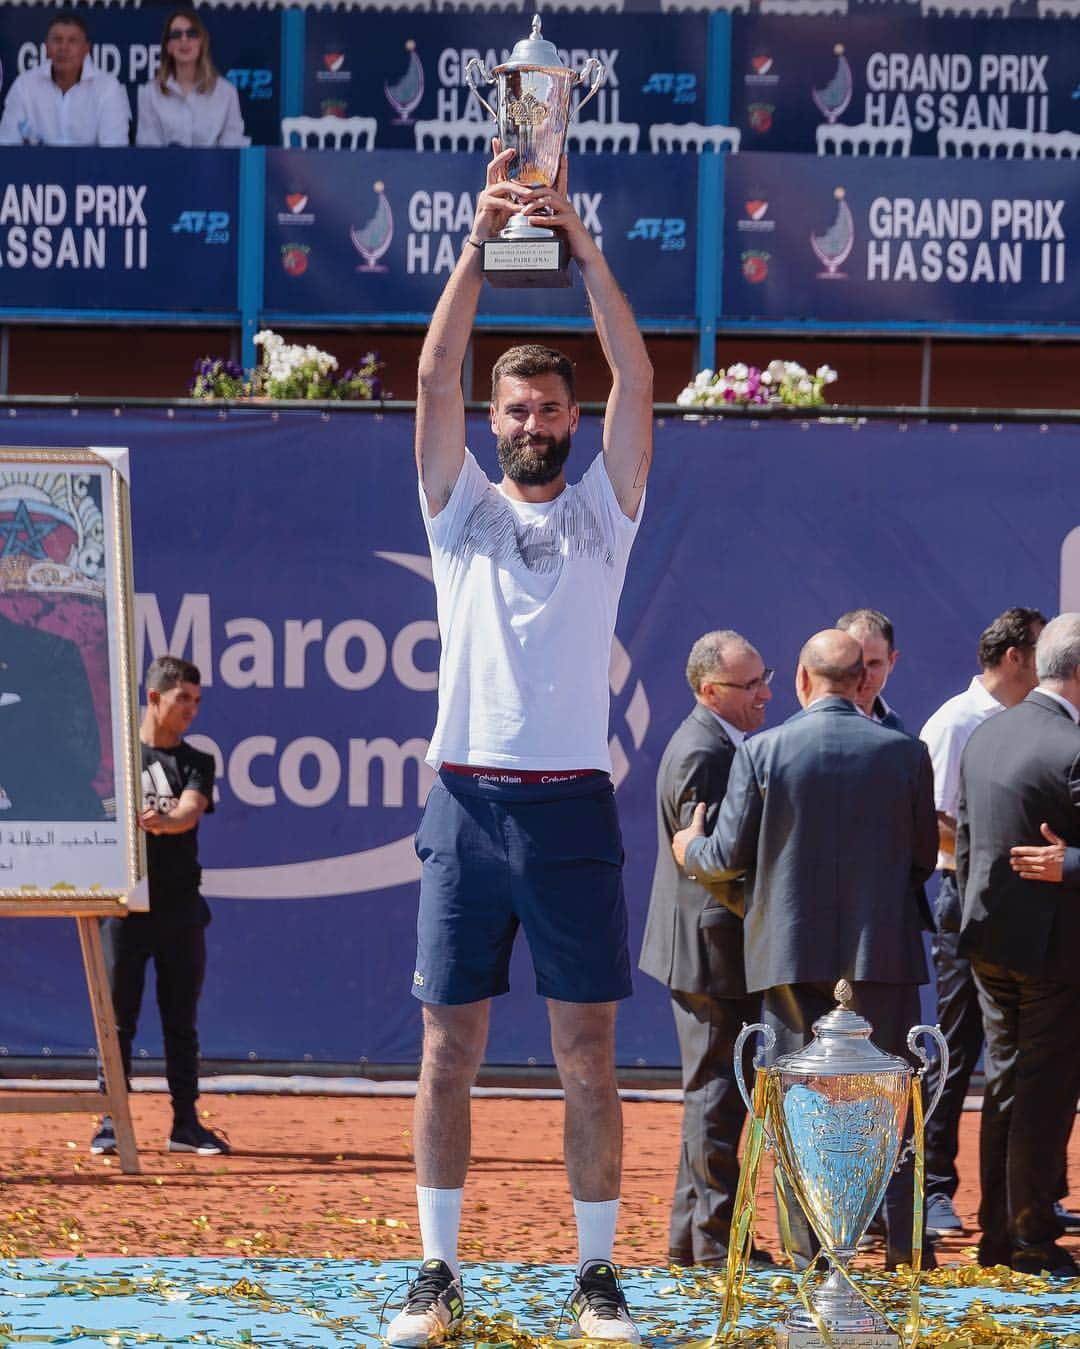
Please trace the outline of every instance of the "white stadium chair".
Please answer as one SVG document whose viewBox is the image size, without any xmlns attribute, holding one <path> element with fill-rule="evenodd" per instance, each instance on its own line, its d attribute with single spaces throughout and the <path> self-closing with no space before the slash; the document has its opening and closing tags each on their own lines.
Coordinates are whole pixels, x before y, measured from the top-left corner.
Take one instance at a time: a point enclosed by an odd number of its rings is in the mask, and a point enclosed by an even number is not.
<svg viewBox="0 0 1080 1349">
<path fill-rule="evenodd" d="M 937 134 L 939 158 L 1029 158 L 1028 145 L 1033 133 L 1018 129 L 995 130 L 982 128 L 978 129 L 939 128 Z"/>
<path fill-rule="evenodd" d="M 319 117 L 301 117 L 285 117 L 281 121 L 282 145 L 287 148 L 293 145 L 294 135 L 300 148 L 308 147 L 310 137 L 314 138 L 318 149 L 374 149 L 377 123 L 375 118 L 365 117 L 340 118 L 331 116 Z"/>
<path fill-rule="evenodd" d="M 847 153 L 853 156 L 874 156 L 880 153 L 885 156 L 910 157 L 912 133 L 910 127 L 880 126 L 865 124 L 848 125 L 835 123 L 831 124 L 820 124 L 816 129 L 817 155 L 835 154 L 840 155 Z"/>
<path fill-rule="evenodd" d="M 1056 133 L 1038 132 L 1027 133 L 1027 142 L 1025 149 L 1025 158 L 1064 158 L 1075 159 L 1080 158 L 1080 134 L 1067 131 L 1061 131 Z"/>
<path fill-rule="evenodd" d="M 599 152 L 607 150 L 637 152 L 640 131 L 639 124 L 589 121 L 572 124 L 567 130 L 567 145 L 576 152 Z"/>
<path fill-rule="evenodd" d="M 424 119 L 414 122 L 415 149 L 424 150 L 476 151 L 489 149 L 492 136 L 496 133 L 494 124 L 488 121 Z"/>
<path fill-rule="evenodd" d="M 750 13 L 750 0 L 661 0 L 660 7 L 662 12 L 740 12 Z"/>
<path fill-rule="evenodd" d="M 760 13 L 772 15 L 791 16 L 846 16 L 848 12 L 848 0 L 761 0 Z"/>
<path fill-rule="evenodd" d="M 924 17 L 968 17 L 1003 18 L 1008 17 L 1011 0 L 921 0 L 921 12 Z"/>
<path fill-rule="evenodd" d="M 691 122 L 682 124 L 668 123 L 656 123 L 651 125 L 649 132 L 651 150 L 655 153 L 685 152 L 692 151 L 699 153 L 709 149 L 719 152 L 738 153 L 741 141 L 741 132 L 739 128 L 716 124 L 706 125 Z"/>
</svg>

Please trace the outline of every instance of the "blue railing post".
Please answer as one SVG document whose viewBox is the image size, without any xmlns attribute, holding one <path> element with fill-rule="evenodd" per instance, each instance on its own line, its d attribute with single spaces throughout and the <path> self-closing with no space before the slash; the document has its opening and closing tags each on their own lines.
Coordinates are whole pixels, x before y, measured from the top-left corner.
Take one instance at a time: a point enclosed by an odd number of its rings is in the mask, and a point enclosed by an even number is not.
<svg viewBox="0 0 1080 1349">
<path fill-rule="evenodd" d="M 303 115 L 304 109 L 305 37 L 305 10 L 295 7 L 285 7 L 281 13 L 281 113 L 282 117 Z"/>
<path fill-rule="evenodd" d="M 714 367 L 717 318 L 720 312 L 723 247 L 723 183 L 724 155 L 707 151 L 698 157 L 698 194 L 696 288 L 698 328 L 698 369 Z"/>
<path fill-rule="evenodd" d="M 237 306 L 240 312 L 241 336 L 241 363 L 246 369 L 255 366 L 257 355 L 253 340 L 258 328 L 263 298 L 263 281 L 265 210 L 265 148 L 249 147 L 239 151 L 239 211 L 237 268 L 238 278 Z"/>
<path fill-rule="evenodd" d="M 731 15 L 727 12 L 715 12 L 709 16 L 707 32 L 707 60 L 705 121 L 709 124 L 729 125 L 731 101 Z"/>
</svg>

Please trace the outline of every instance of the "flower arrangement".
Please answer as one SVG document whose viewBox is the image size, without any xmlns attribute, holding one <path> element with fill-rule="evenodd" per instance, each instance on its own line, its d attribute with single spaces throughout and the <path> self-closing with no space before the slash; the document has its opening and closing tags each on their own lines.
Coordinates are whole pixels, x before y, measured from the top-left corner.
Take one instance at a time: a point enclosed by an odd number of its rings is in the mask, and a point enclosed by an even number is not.
<svg viewBox="0 0 1080 1349">
<path fill-rule="evenodd" d="M 702 370 L 678 395 L 676 402 L 681 407 L 717 409 L 733 406 L 785 405 L 795 407 L 821 406 L 825 403 L 824 388 L 837 379 L 837 373 L 827 365 L 820 366 L 813 375 L 797 362 L 774 360 L 764 370 L 738 363 L 714 372 L 710 369 Z"/>
<path fill-rule="evenodd" d="M 335 357 L 312 345 L 289 344 L 273 330 L 262 330 L 252 339 L 261 350 L 261 361 L 253 370 L 247 371 L 234 362 L 217 358 L 204 358 L 196 363 L 188 391 L 192 397 L 205 399 L 224 398 L 258 398 L 304 400 L 371 400 L 381 396 L 380 370 L 384 367 L 376 353 L 365 353 L 359 365 L 339 373 L 339 363 Z"/>
</svg>

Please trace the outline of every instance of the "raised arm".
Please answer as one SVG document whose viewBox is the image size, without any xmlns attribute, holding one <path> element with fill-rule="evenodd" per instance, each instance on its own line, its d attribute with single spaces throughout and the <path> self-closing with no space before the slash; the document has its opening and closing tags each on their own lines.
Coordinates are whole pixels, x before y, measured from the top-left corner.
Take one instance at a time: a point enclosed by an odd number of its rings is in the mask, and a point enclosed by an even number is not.
<svg viewBox="0 0 1080 1349">
<path fill-rule="evenodd" d="M 628 303 L 605 258 L 567 198 L 566 159 L 564 155 L 556 188 L 546 193 L 547 203 L 553 214 L 552 223 L 565 230 L 573 257 L 578 261 L 590 302 L 597 334 L 612 376 L 612 386 L 606 409 L 603 442 L 606 469 L 623 513 L 635 519 L 652 459 L 652 419 L 653 373 L 647 350 Z"/>
<path fill-rule="evenodd" d="M 467 243 L 434 311 L 419 358 L 415 448 L 417 467 L 431 517 L 438 514 L 450 498 L 464 459 L 465 421 L 461 374 L 483 281 L 481 250 Z M 488 166 L 485 186 L 478 199 L 470 240 L 480 242 L 497 234 L 519 200 L 532 194 L 505 179 L 505 169 L 515 151 L 497 152 Z"/>
</svg>

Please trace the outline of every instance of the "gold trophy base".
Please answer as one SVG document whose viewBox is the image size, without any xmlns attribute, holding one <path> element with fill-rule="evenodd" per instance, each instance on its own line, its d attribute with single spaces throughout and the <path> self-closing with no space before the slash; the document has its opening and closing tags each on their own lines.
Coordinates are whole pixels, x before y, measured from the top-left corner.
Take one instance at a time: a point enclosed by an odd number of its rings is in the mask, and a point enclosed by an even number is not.
<svg viewBox="0 0 1080 1349">
<path fill-rule="evenodd" d="M 544 237 L 499 237 L 484 241 L 482 253 L 483 272 L 491 285 L 502 288 L 565 288 L 571 285 L 569 270 L 569 249 L 565 240 L 550 231 L 543 231 Z"/>
</svg>

